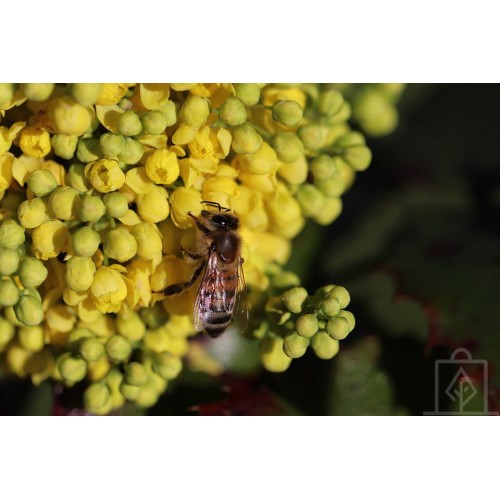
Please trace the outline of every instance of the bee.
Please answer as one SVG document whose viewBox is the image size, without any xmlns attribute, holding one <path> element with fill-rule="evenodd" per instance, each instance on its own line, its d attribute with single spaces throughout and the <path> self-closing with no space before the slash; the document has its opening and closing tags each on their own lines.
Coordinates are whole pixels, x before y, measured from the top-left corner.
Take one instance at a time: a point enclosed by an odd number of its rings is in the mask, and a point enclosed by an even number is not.
<svg viewBox="0 0 500 500">
<path fill-rule="evenodd" d="M 213 338 L 220 336 L 227 328 L 233 317 L 242 331 L 246 329 L 248 321 L 248 307 L 245 284 L 242 266 L 243 262 L 241 255 L 241 240 L 238 233 L 239 225 L 239 219 L 226 208 L 215 202 L 203 201 L 205 205 L 217 208 L 217 212 L 202 210 L 199 218 L 189 212 L 189 216 L 194 219 L 198 234 L 198 241 L 196 253 L 186 249 L 182 249 L 185 258 L 201 262 L 190 280 L 168 286 L 162 293 L 167 296 L 177 294 L 182 292 L 194 284 L 203 271 L 203 276 L 197 294 L 195 302 L 193 316 L 195 328 L 198 332 L 204 332 Z"/>
</svg>

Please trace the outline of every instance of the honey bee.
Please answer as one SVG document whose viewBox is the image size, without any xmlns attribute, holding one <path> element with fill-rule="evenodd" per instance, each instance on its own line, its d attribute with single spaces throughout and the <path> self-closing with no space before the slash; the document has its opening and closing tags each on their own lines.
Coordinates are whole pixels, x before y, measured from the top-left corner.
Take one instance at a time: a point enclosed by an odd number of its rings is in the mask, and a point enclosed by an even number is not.
<svg viewBox="0 0 500 500">
<path fill-rule="evenodd" d="M 246 329 L 248 321 L 248 307 L 241 255 L 241 240 L 238 234 L 239 220 L 235 215 L 228 213 L 230 210 L 215 202 L 202 201 L 205 205 L 217 208 L 217 212 L 202 210 L 199 218 L 189 212 L 188 215 L 194 219 L 198 233 L 198 241 L 196 253 L 182 248 L 185 258 L 195 261 L 201 261 L 190 280 L 168 286 L 162 293 L 167 296 L 180 293 L 193 285 L 204 270 L 195 302 L 193 316 L 195 328 L 198 332 L 204 332 L 213 338 L 220 336 L 226 329 L 233 317 L 242 331 Z"/>
</svg>

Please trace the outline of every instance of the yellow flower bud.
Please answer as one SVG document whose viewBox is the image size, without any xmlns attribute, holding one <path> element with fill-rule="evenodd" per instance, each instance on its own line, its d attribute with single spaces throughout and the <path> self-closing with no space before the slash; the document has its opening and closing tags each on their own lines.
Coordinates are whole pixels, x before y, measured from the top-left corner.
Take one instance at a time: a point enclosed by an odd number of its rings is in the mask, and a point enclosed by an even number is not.
<svg viewBox="0 0 500 500">
<path fill-rule="evenodd" d="M 81 199 L 80 214 L 80 220 L 84 221 L 93 222 L 99 220 L 106 212 L 106 208 L 102 200 L 97 196 L 88 195 L 84 195 Z"/>
<path fill-rule="evenodd" d="M 40 198 L 34 198 L 31 200 L 26 200 L 20 204 L 17 212 L 18 220 L 24 228 L 32 229 L 49 220 L 50 219 L 47 201 Z"/>
<path fill-rule="evenodd" d="M 283 349 L 285 354 L 289 357 L 293 359 L 298 358 L 304 355 L 309 345 L 309 339 L 298 335 L 295 331 L 293 333 L 286 335 L 284 339 Z"/>
<path fill-rule="evenodd" d="M 176 107 L 174 102 L 170 100 L 168 100 L 166 104 L 162 106 L 159 110 L 164 116 L 166 121 L 165 127 L 169 127 L 173 125 L 177 122 L 177 112 Z"/>
<path fill-rule="evenodd" d="M 167 103 L 170 93 L 170 89 L 169 84 L 163 83 L 140 83 L 139 86 L 141 103 L 146 109 L 155 110 L 162 107 Z"/>
<path fill-rule="evenodd" d="M 339 113 L 344 103 L 343 95 L 338 91 L 334 89 L 330 89 L 321 93 L 319 97 L 318 104 L 318 109 L 319 113 L 325 116 L 330 117 L 334 116 Z"/>
<path fill-rule="evenodd" d="M 12 179 L 12 165 L 14 160 L 14 156 L 10 153 L 0 154 L 0 191 L 4 191 L 10 186 Z"/>
<path fill-rule="evenodd" d="M 311 339 L 311 345 L 315 353 L 319 358 L 324 359 L 331 359 L 338 353 L 339 349 L 339 341 L 331 338 L 325 331 L 320 331 Z"/>
<path fill-rule="evenodd" d="M 283 302 L 290 312 L 295 313 L 299 313 L 302 311 L 302 307 L 308 295 L 306 290 L 301 287 L 295 287 L 287 291 L 282 294 L 282 298 Z"/>
<path fill-rule="evenodd" d="M 106 256 L 120 262 L 124 262 L 133 258 L 137 252 L 137 241 L 127 229 L 123 227 L 119 227 L 108 232 L 104 240 L 104 245 L 103 249 Z"/>
<path fill-rule="evenodd" d="M 202 199 L 201 194 L 194 188 L 179 187 L 171 195 L 170 200 L 172 211 L 172 219 L 178 227 L 185 229 L 193 226 L 193 219 L 187 214 L 190 212 L 196 216 L 200 214 L 202 207 L 201 203 Z"/>
<path fill-rule="evenodd" d="M 73 256 L 67 261 L 66 265 L 65 280 L 68 287 L 75 291 L 80 292 L 87 290 L 91 286 L 96 269 L 94 262 L 89 257 Z"/>
<path fill-rule="evenodd" d="M 31 352 L 37 352 L 42 350 L 44 346 L 44 332 L 42 326 L 21 326 L 18 331 L 18 337 L 20 345 L 25 349 Z"/>
<path fill-rule="evenodd" d="M 266 203 L 266 208 L 272 223 L 276 228 L 283 229 L 292 226 L 296 221 L 300 221 L 302 219 L 301 212 L 301 207 L 297 201 L 286 189 L 278 193 Z"/>
<path fill-rule="evenodd" d="M 106 193 L 120 189 L 123 185 L 125 181 L 125 174 L 120 168 L 117 160 L 105 158 L 88 164 L 85 168 L 85 175 L 90 181 L 93 188 L 102 193 Z"/>
<path fill-rule="evenodd" d="M 81 256 L 86 257 L 92 257 L 96 252 L 101 241 L 99 233 L 95 231 L 88 227 L 82 227 L 76 231 L 73 235 L 72 242 L 73 249 L 75 253 Z"/>
<path fill-rule="evenodd" d="M 302 314 L 296 321 L 295 327 L 298 335 L 302 337 L 309 338 L 316 334 L 319 328 L 318 319 L 314 314 Z"/>
<path fill-rule="evenodd" d="M 8 276 L 13 274 L 17 271 L 19 264 L 20 256 L 17 250 L 8 248 L 0 248 L 0 275 L 4 276 Z"/>
<path fill-rule="evenodd" d="M 50 135 L 46 130 L 35 127 L 25 127 L 21 134 L 20 147 L 24 154 L 37 158 L 42 158 L 50 152 L 51 148 Z"/>
<path fill-rule="evenodd" d="M 49 208 L 56 217 L 61 220 L 72 220 L 78 217 L 81 203 L 79 192 L 75 189 L 68 186 L 63 186 L 58 188 L 50 195 L 49 202 Z"/>
<path fill-rule="evenodd" d="M 44 197 L 49 195 L 58 187 L 58 183 L 55 177 L 51 171 L 42 169 L 39 169 L 32 172 L 27 179 L 28 186 L 35 196 Z"/>
<path fill-rule="evenodd" d="M 68 89 L 71 96 L 80 104 L 85 107 L 93 105 L 100 97 L 102 90 L 103 85 L 99 83 L 74 83 L 68 85 Z"/>
<path fill-rule="evenodd" d="M 15 332 L 15 328 L 13 324 L 6 319 L 0 316 L 0 352 L 4 351 L 8 343 L 14 338 Z"/>
<path fill-rule="evenodd" d="M 159 255 L 161 259 L 162 247 L 161 234 L 155 225 L 146 223 L 140 223 L 134 227 L 132 233 L 137 242 L 137 254 L 142 258 L 146 260 L 151 260 Z"/>
<path fill-rule="evenodd" d="M 142 125 L 145 132 L 149 134 L 156 135 L 160 134 L 164 131 L 167 126 L 167 117 L 163 112 L 159 111 L 153 111 L 145 114 L 141 119 Z"/>
<path fill-rule="evenodd" d="M 145 168 L 146 166 L 146 173 L 151 180 L 157 184 L 172 184 L 179 176 L 179 163 L 176 154 L 165 149 L 155 150 L 155 152 L 147 158 Z"/>
<path fill-rule="evenodd" d="M 86 338 L 80 343 L 79 351 L 84 360 L 90 362 L 95 362 L 99 360 L 105 353 L 105 348 L 102 342 L 101 342 L 95 338 Z"/>
<path fill-rule="evenodd" d="M 53 123 L 57 133 L 68 135 L 73 135 L 80 136 L 91 126 L 91 114 L 86 108 L 77 103 L 70 96 L 64 96 L 53 100 L 48 109 L 48 114 Z"/>
<path fill-rule="evenodd" d="M 326 199 L 321 191 L 311 184 L 305 184 L 300 186 L 297 195 L 297 199 L 301 206 L 303 214 L 307 217 L 312 217 L 318 214 L 322 211 L 326 201 Z"/>
<path fill-rule="evenodd" d="M 127 360 L 131 353 L 132 349 L 129 341 L 124 337 L 118 335 L 114 335 L 110 337 L 106 343 L 106 351 L 111 360 L 115 362 L 121 362 Z"/>
<path fill-rule="evenodd" d="M 310 151 L 317 151 L 324 145 L 326 136 L 326 128 L 316 123 L 308 123 L 299 130 L 299 136 L 306 149 Z"/>
<path fill-rule="evenodd" d="M 286 132 L 284 133 L 280 133 L 274 136 L 272 140 L 272 146 L 276 153 L 279 160 L 283 162 L 294 162 L 303 156 L 304 151 L 304 147 L 301 140 L 299 138 L 295 133 Z"/>
<path fill-rule="evenodd" d="M 137 386 L 142 386 L 147 382 L 149 377 L 145 366 L 137 362 L 132 362 L 127 366 L 124 379 L 126 384 Z"/>
<path fill-rule="evenodd" d="M 236 97 L 242 101 L 246 106 L 252 106 L 258 103 L 260 98 L 260 90 L 258 85 L 254 83 L 238 83 L 234 85 L 235 93 Z"/>
<path fill-rule="evenodd" d="M 69 171 L 66 178 L 66 184 L 74 188 L 81 193 L 84 193 L 90 190 L 92 186 L 90 184 L 88 180 L 86 179 L 84 171 L 84 166 L 80 163 L 75 163 L 70 166 Z"/>
<path fill-rule="evenodd" d="M 352 331 L 355 325 L 355 320 L 353 315 L 348 311 L 339 311 L 338 316 L 330 318 L 327 323 L 325 329 L 329 336 L 333 339 L 338 340 L 342 340 L 346 338 L 348 334 Z"/>
<path fill-rule="evenodd" d="M 292 162 L 288 163 L 283 163 L 280 167 L 278 171 L 279 176 L 286 180 L 289 184 L 302 184 L 306 181 L 308 173 L 308 165 L 305 157 L 301 156 L 296 160 Z"/>
<path fill-rule="evenodd" d="M 265 142 L 264 142 L 259 150 L 252 154 L 248 154 L 241 157 L 240 160 L 242 167 L 246 169 L 250 174 L 259 175 L 268 174 L 276 171 L 278 167 L 276 152 Z"/>
<path fill-rule="evenodd" d="M 49 99 L 54 89 L 55 85 L 54 83 L 26 83 L 22 85 L 24 94 L 30 101 L 41 102 L 45 101 Z"/>
<path fill-rule="evenodd" d="M 282 338 L 276 337 L 278 338 L 267 338 L 262 341 L 259 346 L 260 354 L 260 358 L 265 368 L 269 371 L 278 373 L 286 371 L 291 362 L 291 358 L 286 355 L 283 350 L 283 344 L 284 342 Z"/>
<path fill-rule="evenodd" d="M 202 196 L 204 200 L 208 200 L 219 203 L 220 205 L 231 209 L 238 187 L 235 181 L 228 177 L 218 176 L 214 176 L 208 178 L 203 185 L 202 192 Z"/>
<path fill-rule="evenodd" d="M 92 298 L 97 309 L 103 313 L 115 313 L 119 311 L 121 306 L 127 295 L 127 288 L 124 280 L 120 273 L 113 269 L 106 267 L 102 267 L 97 270 L 90 288 Z"/>
<path fill-rule="evenodd" d="M 30 288 L 37 287 L 43 283 L 48 275 L 48 271 L 44 264 L 38 260 L 34 258 L 30 257 L 23 257 L 20 263 L 18 271 L 18 275 L 21 282 L 24 287 L 28 287 Z"/>
<path fill-rule="evenodd" d="M 332 223 L 340 214 L 342 210 L 342 202 L 340 198 L 325 198 L 324 202 L 320 211 L 314 214 L 312 218 L 316 222 L 321 225 L 328 225 Z"/>
<path fill-rule="evenodd" d="M 140 134 L 142 130 L 142 125 L 138 115 L 134 111 L 128 110 L 121 114 L 118 121 L 118 129 L 119 133 L 125 136 L 134 136 Z"/>
<path fill-rule="evenodd" d="M 159 222 L 167 218 L 170 212 L 170 208 L 168 200 L 168 194 L 165 188 L 155 185 L 153 185 L 149 191 L 143 194 L 139 194 L 137 197 L 137 206 L 138 212 L 144 221 L 154 223 Z"/>
<path fill-rule="evenodd" d="M 127 384 L 123 381 L 120 386 L 120 390 L 122 394 L 127 400 L 131 401 L 135 401 L 139 396 L 141 389 L 141 387 L 136 385 Z"/>
<path fill-rule="evenodd" d="M 32 249 L 33 253 L 38 259 L 47 260 L 58 255 L 66 244 L 70 236 L 67 226 L 59 220 L 53 220 L 45 222 L 33 230 L 32 235 Z"/>
<path fill-rule="evenodd" d="M 196 127 L 202 126 L 207 120 L 210 110 L 208 101 L 201 97 L 190 95 L 184 102 L 181 108 L 180 115 L 182 121 L 191 126 Z"/>
<path fill-rule="evenodd" d="M 87 364 L 81 358 L 72 356 L 71 353 L 66 353 L 59 357 L 57 364 L 59 371 L 65 383 L 72 385 L 73 384 L 82 380 L 86 377 L 87 371 Z"/>
<path fill-rule="evenodd" d="M 160 375 L 164 379 L 169 381 L 175 379 L 180 373 L 182 369 L 182 363 L 181 359 L 168 352 L 164 352 L 156 355 L 153 360 L 153 367 L 154 371 Z"/>
<path fill-rule="evenodd" d="M 397 125 L 398 121 L 398 113 L 393 103 L 379 89 L 367 89 L 358 95 L 354 105 L 354 111 L 357 121 L 361 124 L 363 129 L 370 135 L 377 136 L 385 135 L 391 133 Z"/>
<path fill-rule="evenodd" d="M 83 398 L 85 407 L 89 412 L 100 415 L 106 415 L 111 409 L 111 394 L 109 388 L 103 383 L 95 382 L 86 389 Z"/>
<path fill-rule="evenodd" d="M 146 331 L 146 328 L 139 315 L 135 312 L 129 309 L 123 308 L 118 314 L 116 321 L 116 327 L 119 334 L 125 337 L 132 342 L 138 342 L 143 338 Z"/>
<path fill-rule="evenodd" d="M 19 299 L 19 289 L 13 281 L 9 279 L 4 279 L 0 281 L 0 305 L 6 307 L 15 305 Z"/>
<path fill-rule="evenodd" d="M 14 306 L 14 310 L 16 319 L 25 325 L 32 326 L 39 325 L 43 321 L 44 315 L 41 302 L 39 299 L 31 295 L 22 295 Z"/>
</svg>

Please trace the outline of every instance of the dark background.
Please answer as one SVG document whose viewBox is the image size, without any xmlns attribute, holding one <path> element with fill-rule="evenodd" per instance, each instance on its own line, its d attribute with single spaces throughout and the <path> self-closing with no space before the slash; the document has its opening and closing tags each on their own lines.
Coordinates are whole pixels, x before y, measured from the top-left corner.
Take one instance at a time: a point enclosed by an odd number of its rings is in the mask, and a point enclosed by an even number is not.
<svg viewBox="0 0 500 500">
<path fill-rule="evenodd" d="M 345 286 L 351 294 L 349 309 L 356 316 L 356 328 L 341 345 L 341 351 L 332 361 L 322 361 L 309 351 L 282 374 L 266 373 L 247 360 L 235 365 L 232 374 L 219 378 L 190 373 L 181 376 L 148 414 L 270 414 L 419 415 L 435 409 L 435 389 L 438 393 L 439 409 L 450 411 L 459 409 L 444 392 L 457 367 L 446 363 L 436 390 L 435 361 L 448 359 L 455 348 L 468 348 L 473 358 L 487 361 L 480 365 L 464 364 L 469 380 L 479 392 L 466 409 L 483 412 L 483 395 L 488 399 L 490 412 L 500 410 L 500 323 L 500 241 L 498 235 L 500 208 L 500 85 L 408 85 L 398 106 L 400 122 L 395 132 L 383 138 L 366 138 L 374 159 L 369 169 L 358 176 L 352 188 L 343 196 L 344 208 L 341 217 L 326 229 L 311 223 L 297 240 L 289 268 L 297 272 L 310 292 L 328 282 Z M 0 380 L 0 414 L 50 414 L 55 410 L 50 384 L 34 389 L 25 381 Z M 59 404 L 72 406 L 62 398 Z"/>
</svg>

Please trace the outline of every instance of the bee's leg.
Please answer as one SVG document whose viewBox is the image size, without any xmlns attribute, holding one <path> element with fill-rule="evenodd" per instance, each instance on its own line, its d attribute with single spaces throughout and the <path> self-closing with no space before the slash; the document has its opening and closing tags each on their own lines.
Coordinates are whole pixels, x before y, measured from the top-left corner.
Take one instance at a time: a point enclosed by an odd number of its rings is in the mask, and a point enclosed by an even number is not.
<svg viewBox="0 0 500 500">
<path fill-rule="evenodd" d="M 190 280 L 176 284 L 171 285 L 164 289 L 163 292 L 164 295 L 172 295 L 177 294 L 182 292 L 194 284 L 194 283 L 200 274 L 205 265 L 204 261 L 196 270 Z"/>
<path fill-rule="evenodd" d="M 205 234 L 210 234 L 211 231 L 205 226 L 201 223 L 199 219 L 190 212 L 188 212 L 188 215 L 195 220 L 197 228 Z"/>
<path fill-rule="evenodd" d="M 185 260 L 190 260 L 194 261 L 199 260 L 204 257 L 203 255 L 199 254 L 197 254 L 194 252 L 181 246 L 181 251 Z"/>
</svg>

